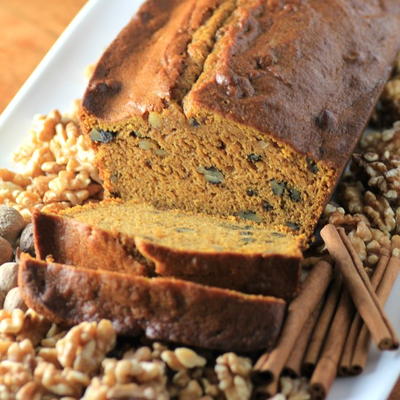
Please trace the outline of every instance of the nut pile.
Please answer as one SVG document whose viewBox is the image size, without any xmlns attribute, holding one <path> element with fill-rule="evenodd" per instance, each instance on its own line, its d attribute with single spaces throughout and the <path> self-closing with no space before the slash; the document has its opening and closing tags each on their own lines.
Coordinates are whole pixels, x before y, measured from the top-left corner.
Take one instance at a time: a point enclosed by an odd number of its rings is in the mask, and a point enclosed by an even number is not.
<svg viewBox="0 0 400 400">
<path fill-rule="evenodd" d="M 392 252 L 399 252 L 398 248 L 400 229 L 400 123 L 396 122 L 392 128 L 381 132 L 375 132 L 366 134 L 360 143 L 359 147 L 354 155 L 350 170 L 343 179 L 338 190 L 338 204 L 330 203 L 326 207 L 323 220 L 345 228 L 353 244 L 363 261 L 371 268 L 377 263 L 382 249 Z"/>
<path fill-rule="evenodd" d="M 214 369 L 206 358 L 190 349 L 182 347 L 171 349 L 161 343 L 155 342 L 150 345 L 136 346 L 122 352 L 118 358 L 112 356 L 113 351 L 117 353 L 116 334 L 110 322 L 106 320 L 98 322 L 84 322 L 66 331 L 42 318 L 32 310 L 22 311 L 17 309 L 10 312 L 4 310 L 0 311 L 0 399 L 56 399 L 71 400 L 75 399 L 98 400 L 135 398 L 160 400 L 174 398 L 182 400 L 208 400 L 215 399 L 240 400 L 250 398 L 252 385 L 250 381 L 251 364 L 250 360 L 232 353 L 227 353 L 218 357 Z"/>
<path fill-rule="evenodd" d="M 392 128 L 381 132 L 375 132 L 374 134 L 368 135 L 360 142 L 360 146 L 361 154 L 357 153 L 353 156 L 355 167 L 355 171 L 359 177 L 364 178 L 363 181 L 366 186 L 388 201 L 388 202 L 397 209 L 400 204 L 400 122 L 396 122 Z"/>
<path fill-rule="evenodd" d="M 76 114 L 77 108 L 70 114 L 63 115 L 57 110 L 51 112 L 47 115 L 35 115 L 28 139 L 12 156 L 20 171 L 16 173 L 6 169 L 0 169 L 0 204 L 11 206 L 19 210 L 25 219 L 29 221 L 32 207 L 45 210 L 60 209 L 83 203 L 90 199 L 99 199 L 102 195 L 102 188 L 96 167 L 94 167 L 94 153 L 82 134 L 76 121 Z"/>
</svg>

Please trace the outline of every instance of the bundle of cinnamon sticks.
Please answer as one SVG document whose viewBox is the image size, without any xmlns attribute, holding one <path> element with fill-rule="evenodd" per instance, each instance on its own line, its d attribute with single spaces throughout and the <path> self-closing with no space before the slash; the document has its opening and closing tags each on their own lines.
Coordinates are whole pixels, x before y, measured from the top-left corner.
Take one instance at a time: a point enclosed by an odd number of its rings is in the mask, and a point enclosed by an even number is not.
<svg viewBox="0 0 400 400">
<path fill-rule="evenodd" d="M 265 398 L 272 396 L 278 391 L 280 375 L 288 375 L 294 377 L 306 376 L 311 378 L 310 391 L 313 399 L 325 399 L 337 375 L 355 375 L 361 373 L 365 367 L 371 338 L 380 350 L 396 350 L 399 346 L 399 341 L 383 309 L 400 269 L 400 259 L 391 255 L 384 249 L 371 280 L 367 274 L 359 257 L 343 229 L 330 224 L 322 228 L 321 235 L 333 260 L 335 268 L 329 262 L 321 261 L 315 265 L 304 283 L 300 294 L 289 306 L 287 318 L 276 348 L 270 353 L 262 355 L 255 365 L 256 377 L 263 379 L 264 383 L 259 389 Z"/>
</svg>

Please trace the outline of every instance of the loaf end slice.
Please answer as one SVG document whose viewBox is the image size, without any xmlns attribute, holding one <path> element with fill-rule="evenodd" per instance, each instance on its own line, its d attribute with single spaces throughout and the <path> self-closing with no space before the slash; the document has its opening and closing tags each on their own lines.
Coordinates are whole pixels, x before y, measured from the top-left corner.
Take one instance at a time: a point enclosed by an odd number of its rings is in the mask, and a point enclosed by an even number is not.
<svg viewBox="0 0 400 400">
<path fill-rule="evenodd" d="M 175 279 L 165 278 L 148 278 L 107 271 L 101 271 L 45 262 L 23 255 L 19 268 L 19 285 L 23 298 L 27 305 L 54 322 L 72 325 L 85 321 L 97 321 L 109 318 L 118 334 L 136 336 L 144 333 L 148 338 L 225 351 L 252 351 L 262 349 L 272 350 L 278 336 L 285 316 L 286 304 L 283 300 L 271 297 L 247 295 L 232 291 L 204 286 Z"/>
<path fill-rule="evenodd" d="M 134 239 L 118 232 L 107 232 L 71 219 L 67 219 L 54 215 L 42 213 L 35 209 L 32 214 L 34 237 L 35 253 L 39 259 L 45 259 L 50 256 L 57 261 L 66 264 L 82 266 L 87 268 L 113 270 L 139 275 L 147 276 L 152 274 L 154 269 L 152 262 L 147 259 L 137 250 Z"/>
<path fill-rule="evenodd" d="M 58 215 L 35 212 L 33 218 L 36 249 L 39 258 L 44 259 L 51 254 L 56 262 L 91 268 L 137 273 L 136 262 L 147 266 L 147 275 L 155 273 L 164 276 L 171 276 L 208 285 L 236 290 L 247 293 L 271 295 L 289 300 L 296 294 L 299 280 L 302 238 L 260 227 L 255 223 L 244 223 L 234 218 L 222 218 L 199 214 L 194 214 L 177 210 L 159 210 L 149 205 L 110 200 L 99 203 L 74 207 Z"/>
</svg>

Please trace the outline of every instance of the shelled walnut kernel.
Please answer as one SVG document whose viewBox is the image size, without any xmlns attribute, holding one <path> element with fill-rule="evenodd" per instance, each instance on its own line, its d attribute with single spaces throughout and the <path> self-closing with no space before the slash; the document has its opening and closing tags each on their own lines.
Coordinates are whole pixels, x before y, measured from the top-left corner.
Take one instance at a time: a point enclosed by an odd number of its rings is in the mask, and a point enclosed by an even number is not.
<svg viewBox="0 0 400 400">
<path fill-rule="evenodd" d="M 51 112 L 47 115 L 39 115 L 35 116 L 28 138 L 14 154 L 13 158 L 19 169 L 18 173 L 4 169 L 0 169 L 0 204 L 13 207 L 21 212 L 24 218 L 29 221 L 32 209 L 37 208 L 46 211 L 57 210 L 84 203 L 89 200 L 96 200 L 102 197 L 102 188 L 97 168 L 94 165 L 94 153 L 87 140 L 82 134 L 76 122 L 76 116 L 77 108 L 69 117 L 63 116 L 56 110 Z"/>
</svg>

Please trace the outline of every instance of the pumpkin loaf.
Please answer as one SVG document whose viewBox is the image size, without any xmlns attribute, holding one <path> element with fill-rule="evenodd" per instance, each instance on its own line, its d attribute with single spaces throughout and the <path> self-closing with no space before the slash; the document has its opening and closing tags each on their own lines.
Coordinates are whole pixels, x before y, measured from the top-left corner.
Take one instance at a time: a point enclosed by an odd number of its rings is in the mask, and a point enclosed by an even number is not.
<svg viewBox="0 0 400 400">
<path fill-rule="evenodd" d="M 232 289 L 247 293 L 269 295 L 289 299 L 296 294 L 299 280 L 302 238 L 263 228 L 252 222 L 243 223 L 240 219 L 194 214 L 177 210 L 161 211 L 149 205 L 139 204 L 133 201 L 106 200 L 100 203 L 77 206 L 67 210 L 58 215 L 35 212 L 33 218 L 36 253 L 41 260 L 51 255 L 56 262 L 90 268 L 130 273 L 136 275 L 152 275 L 171 276 L 212 286 Z"/>
<path fill-rule="evenodd" d="M 110 319 L 118 334 L 134 336 L 144 333 L 148 338 L 225 351 L 251 351 L 261 349 L 271 350 L 279 333 L 285 314 L 286 304 L 283 300 L 270 297 L 247 295 L 232 291 L 204 286 L 171 278 L 148 278 L 107 271 L 101 271 L 45 262 L 23 255 L 19 268 L 19 286 L 24 300 L 28 306 L 53 321 L 73 325 L 85 321 L 97 321 L 103 318 Z"/>
<path fill-rule="evenodd" d="M 148 0 L 101 57 L 84 96 L 81 117 L 83 129 L 95 144 L 97 161 L 106 189 L 111 196 L 151 203 L 159 208 L 178 209 L 226 216 L 234 215 L 310 235 L 365 126 L 387 78 L 400 44 L 400 2 L 396 0 L 200 0 Z"/>
</svg>

